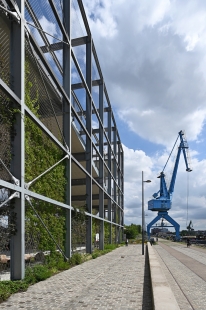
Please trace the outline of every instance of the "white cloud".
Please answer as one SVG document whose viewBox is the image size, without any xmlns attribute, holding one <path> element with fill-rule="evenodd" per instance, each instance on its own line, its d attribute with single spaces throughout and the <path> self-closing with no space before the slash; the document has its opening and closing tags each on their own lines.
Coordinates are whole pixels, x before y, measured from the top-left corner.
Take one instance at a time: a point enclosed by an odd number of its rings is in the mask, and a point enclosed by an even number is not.
<svg viewBox="0 0 206 310">
<path fill-rule="evenodd" d="M 206 24 L 206 5 L 200 1 L 190 1 L 184 2 L 159 0 L 153 1 L 141 1 L 133 0 L 129 2 L 125 0 L 117 1 L 92 1 L 84 0 L 85 4 L 100 61 L 105 77 L 111 101 L 120 117 L 134 133 L 147 140 L 164 145 L 172 143 L 175 133 L 182 129 L 186 130 L 189 140 L 196 140 L 200 134 L 204 125 L 206 117 L 206 73 L 202 64 L 205 60 Z M 101 28 L 99 25 L 101 19 Z"/>
<path fill-rule="evenodd" d="M 153 183 L 145 184 L 145 210 L 146 203 L 159 188 L 159 181 L 156 177 L 164 166 L 177 135 L 180 130 L 186 131 L 188 141 L 192 143 L 193 147 L 191 151 L 193 171 L 189 174 L 185 172 L 185 164 L 182 157 L 179 166 L 173 198 L 173 205 L 169 215 L 181 224 L 181 229 L 185 229 L 187 220 L 192 220 L 195 229 L 206 229 L 205 211 L 206 205 L 206 183 L 205 179 L 206 169 L 206 159 L 199 147 L 196 151 L 195 146 L 201 146 L 203 151 L 204 141 L 206 116 L 206 58 L 205 54 L 206 38 L 206 2 L 199 0 L 195 1 L 191 0 L 184 1 L 166 0 L 143 1 L 137 0 L 110 0 L 96 0 L 92 1 L 84 0 L 85 5 L 96 48 L 106 83 L 111 103 L 121 122 L 131 131 L 143 140 L 157 145 L 156 151 L 149 157 L 144 149 L 140 150 L 129 148 L 124 140 L 125 170 L 125 217 L 126 223 L 141 223 L 141 174 L 143 170 L 146 178 L 151 179 Z M 156 216 L 155 212 L 147 211 L 146 223 L 148 223 Z M 162 145 L 164 150 L 158 153 L 158 144 Z M 172 163 L 168 163 L 167 174 L 172 168 Z M 187 191 L 189 185 L 189 194 Z"/>
</svg>

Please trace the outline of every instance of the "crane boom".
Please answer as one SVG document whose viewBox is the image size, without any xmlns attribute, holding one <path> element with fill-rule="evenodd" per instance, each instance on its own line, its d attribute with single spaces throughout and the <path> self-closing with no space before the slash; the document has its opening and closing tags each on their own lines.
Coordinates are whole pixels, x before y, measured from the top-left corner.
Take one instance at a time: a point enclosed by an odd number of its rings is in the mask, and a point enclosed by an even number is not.
<svg viewBox="0 0 206 310">
<path fill-rule="evenodd" d="M 169 193 L 171 196 L 174 191 L 175 182 L 178 168 L 181 151 L 182 150 L 184 157 L 186 167 L 186 171 L 189 172 L 193 171 L 192 170 L 189 166 L 190 166 L 189 162 L 189 158 L 188 154 L 189 153 L 185 151 L 188 150 L 188 144 L 185 137 L 184 138 L 184 133 L 185 132 L 181 131 L 179 133 L 180 140 L 180 144 L 178 148 L 178 151 L 177 156 L 175 162 L 174 168 L 171 180 L 169 188 Z"/>
</svg>

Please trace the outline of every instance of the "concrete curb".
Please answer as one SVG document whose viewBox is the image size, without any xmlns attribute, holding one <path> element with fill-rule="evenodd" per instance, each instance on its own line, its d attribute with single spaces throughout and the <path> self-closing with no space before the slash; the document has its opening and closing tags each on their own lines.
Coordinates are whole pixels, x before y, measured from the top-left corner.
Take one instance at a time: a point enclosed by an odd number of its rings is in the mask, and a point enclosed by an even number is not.
<svg viewBox="0 0 206 310">
<path fill-rule="evenodd" d="M 180 310 L 179 306 L 175 297 L 171 289 L 163 271 L 158 261 L 153 248 L 150 244 L 149 242 L 147 243 L 149 260 L 150 270 L 151 281 L 153 297 L 153 302 L 154 310 Z"/>
</svg>

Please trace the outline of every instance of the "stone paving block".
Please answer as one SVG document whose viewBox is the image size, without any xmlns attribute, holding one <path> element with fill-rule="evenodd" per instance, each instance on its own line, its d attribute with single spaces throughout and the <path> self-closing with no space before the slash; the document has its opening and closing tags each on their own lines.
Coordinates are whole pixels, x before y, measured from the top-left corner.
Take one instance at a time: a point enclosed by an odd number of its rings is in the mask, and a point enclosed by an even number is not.
<svg viewBox="0 0 206 310">
<path fill-rule="evenodd" d="M 149 272 L 145 263 L 145 257 L 141 253 L 141 245 L 130 245 L 127 247 L 121 247 L 107 254 L 79 265 L 32 286 L 26 292 L 14 294 L 5 302 L 0 305 L 0 309 L 9 309 L 13 310 L 22 309 L 39 309 L 43 310 L 50 309 L 67 309 L 71 310 L 80 309 L 131 309 L 136 309 L 152 310 L 152 302 Z"/>
<path fill-rule="evenodd" d="M 166 249 L 161 247 L 161 243 L 154 247 L 159 261 L 176 298 L 178 301 L 179 306 L 181 310 L 202 310 L 206 309 L 206 298 L 205 294 L 206 288 L 206 282 L 200 277 L 188 268 L 176 258 L 169 253 L 168 253 Z M 178 243 L 168 242 L 163 243 L 175 250 L 184 254 L 193 259 L 194 259 L 194 264 L 200 263 L 205 264 L 204 257 L 206 260 L 206 252 L 198 251 L 198 249 L 192 248 L 187 249 L 186 246 Z"/>
</svg>

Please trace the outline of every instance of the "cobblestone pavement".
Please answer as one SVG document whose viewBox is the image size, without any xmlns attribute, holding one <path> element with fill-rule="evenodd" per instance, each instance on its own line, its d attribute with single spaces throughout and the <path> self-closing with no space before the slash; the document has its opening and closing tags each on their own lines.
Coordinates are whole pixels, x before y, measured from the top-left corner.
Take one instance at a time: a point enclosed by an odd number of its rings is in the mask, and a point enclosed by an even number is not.
<svg viewBox="0 0 206 310">
<path fill-rule="evenodd" d="M 71 310 L 76 309 L 119 309 L 132 309 L 139 310 L 137 309 L 152 310 L 152 304 L 151 290 L 147 255 L 143 256 L 141 253 L 141 245 L 130 245 L 127 247 L 121 247 L 107 254 L 79 265 L 32 286 L 25 292 L 14 294 L 5 302 L 0 305 L 0 309 L 27 309 L 25 310 L 34 309 L 67 309 Z"/>
<path fill-rule="evenodd" d="M 192 309 L 199 310 L 206 310 L 206 283 L 204 279 L 206 260 L 206 250 L 202 249 L 192 246 L 188 248 L 183 244 L 160 240 L 158 245 L 154 246 L 159 261 L 175 296 L 178 302 L 179 306 L 181 310 L 188 310 Z"/>
</svg>

